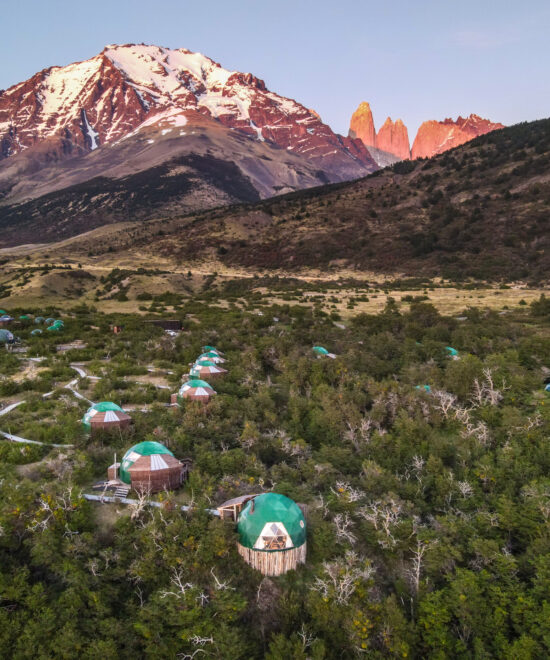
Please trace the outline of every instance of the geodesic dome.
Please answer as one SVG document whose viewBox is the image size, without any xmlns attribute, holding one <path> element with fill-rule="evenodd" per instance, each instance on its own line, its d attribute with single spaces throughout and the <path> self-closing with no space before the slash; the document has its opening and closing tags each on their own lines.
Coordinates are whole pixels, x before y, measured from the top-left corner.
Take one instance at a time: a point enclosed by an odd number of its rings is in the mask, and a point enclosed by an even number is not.
<svg viewBox="0 0 550 660">
<path fill-rule="evenodd" d="M 130 448 L 124 455 L 119 468 L 119 479 L 136 490 L 141 491 L 157 492 L 166 489 L 170 490 L 179 487 L 184 480 L 185 472 L 183 464 L 161 443 L 154 441 L 143 441 Z"/>
<path fill-rule="evenodd" d="M 306 524 L 302 511 L 294 501 L 284 495 L 273 493 L 264 493 L 253 498 L 247 503 L 238 517 L 237 528 L 239 536 L 238 551 L 245 561 L 265 575 L 279 575 L 289 570 L 296 568 L 299 563 L 304 563 L 306 556 Z"/>
<path fill-rule="evenodd" d="M 216 394 L 215 390 L 205 381 L 200 379 L 191 379 L 182 385 L 179 390 L 177 395 L 178 401 L 181 404 L 184 399 L 207 402 L 210 398 L 212 396 Z"/>
<path fill-rule="evenodd" d="M 87 411 L 82 420 L 84 426 L 88 431 L 92 431 L 102 429 L 125 428 L 131 423 L 131 417 L 119 406 L 112 402 L 100 402 L 92 405 Z"/>
<path fill-rule="evenodd" d="M 206 378 L 214 378 L 227 373 L 227 370 L 223 369 L 212 362 L 207 360 L 199 360 L 191 367 L 190 374 L 191 378 L 197 378 L 201 379 Z"/>
</svg>

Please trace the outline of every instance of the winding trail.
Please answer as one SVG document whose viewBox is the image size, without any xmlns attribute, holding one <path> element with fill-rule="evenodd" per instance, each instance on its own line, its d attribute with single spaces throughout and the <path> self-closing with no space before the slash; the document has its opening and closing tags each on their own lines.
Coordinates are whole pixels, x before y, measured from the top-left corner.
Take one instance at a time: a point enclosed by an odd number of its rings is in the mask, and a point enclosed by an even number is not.
<svg viewBox="0 0 550 660">
<path fill-rule="evenodd" d="M 19 443 L 53 447 L 56 448 L 74 448 L 74 444 L 65 444 L 47 443 L 28 439 L 9 433 L 0 430 L 0 436 L 10 441 Z M 94 402 L 85 397 L 75 389 L 78 379 L 74 379 L 62 387 L 79 399 L 85 401 L 94 406 Z M 81 364 L 75 363 L 68 365 L 82 378 L 88 378 L 92 380 L 100 380 L 101 376 L 90 376 L 85 370 Z M 0 410 L 0 416 L 4 416 L 27 401 L 21 400 L 10 404 L 4 408 Z M 125 407 L 125 410 L 132 411 L 148 412 L 148 408 Z M 46 358 L 40 357 L 34 357 L 30 358 L 21 358 L 35 362 L 40 362 Z M 41 395 L 44 399 L 53 395 L 55 390 Z M 153 385 L 159 389 L 171 389 L 169 386 Z M 141 383 L 134 381 L 137 384 L 148 385 L 151 383 Z M 110 500 L 104 498 L 106 502 Z"/>
<path fill-rule="evenodd" d="M 85 494 L 83 496 L 86 500 L 103 503 L 105 502 L 110 503 L 120 503 L 128 505 L 138 504 L 138 500 L 124 497 L 117 497 L 101 495 Z M 145 505 L 159 508 L 163 508 L 166 502 L 147 501 Z M 219 512 L 215 509 L 203 509 L 212 515 L 219 517 Z M 183 511 L 190 511 L 195 509 L 195 507 L 191 507 L 184 505 L 182 505 L 178 508 Z"/>
<path fill-rule="evenodd" d="M 25 438 L 9 433 L 0 430 L 0 435 L 9 441 L 18 443 L 52 447 L 57 448 L 74 448 L 74 444 L 62 444 L 42 442 Z M 79 379 L 74 379 L 63 387 L 71 392 L 76 397 L 93 405 L 93 402 L 86 398 L 76 390 L 74 388 Z M 24 403 L 25 399 L 13 403 L 0 410 L 0 417 L 5 415 Z M 77 365 L 70 364 L 70 367 L 76 371 L 82 378 L 87 376 L 85 371 Z M 54 394 L 55 390 L 42 394 L 42 398 L 47 398 Z M 40 362 L 44 358 L 24 358 L 36 362 Z"/>
<path fill-rule="evenodd" d="M 0 430 L 0 435 L 9 440 L 13 442 L 27 444 L 31 444 L 43 446 L 47 446 L 57 448 L 74 448 L 74 445 L 70 444 L 66 444 L 46 443 L 32 440 L 1 431 Z"/>
</svg>

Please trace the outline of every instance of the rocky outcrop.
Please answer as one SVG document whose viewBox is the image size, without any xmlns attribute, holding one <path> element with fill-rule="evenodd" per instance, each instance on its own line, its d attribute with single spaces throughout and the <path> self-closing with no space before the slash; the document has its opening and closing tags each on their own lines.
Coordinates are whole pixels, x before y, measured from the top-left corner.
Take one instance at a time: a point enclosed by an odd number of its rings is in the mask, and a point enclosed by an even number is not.
<svg viewBox="0 0 550 660">
<path fill-rule="evenodd" d="M 400 118 L 394 122 L 389 116 L 376 134 L 372 112 L 369 103 L 362 102 L 352 116 L 350 123 L 349 136 L 360 139 L 380 165 L 381 160 L 376 157 L 374 149 L 402 160 L 410 158 L 430 157 L 462 144 L 476 137 L 497 129 L 504 128 L 503 124 L 493 122 L 473 114 L 465 118 L 459 116 L 456 121 L 448 118 L 443 121 L 430 120 L 423 123 L 420 127 L 415 139 L 411 151 L 407 128 Z"/>
<path fill-rule="evenodd" d="M 412 147 L 412 158 L 431 157 L 467 142 L 476 137 L 504 127 L 503 124 L 492 122 L 472 113 L 469 117 L 464 118 L 459 116 L 456 121 L 448 118 L 443 121 L 430 120 L 425 122 L 420 126 Z"/>
<path fill-rule="evenodd" d="M 369 146 L 376 147 L 376 134 L 372 112 L 368 102 L 362 102 L 352 116 L 350 124 L 349 136 L 353 138 L 357 138 L 361 140 L 365 146 Z"/>
<path fill-rule="evenodd" d="M 402 160 L 410 159 L 410 148 L 407 128 L 401 119 L 397 119 L 394 123 L 389 116 L 378 132 L 376 138 L 376 147 L 380 150 L 393 154 Z"/>
<path fill-rule="evenodd" d="M 190 116 L 198 113 L 215 120 L 228 129 L 238 131 L 304 158 L 325 172 L 329 180 L 335 181 L 362 176 L 378 168 L 361 142 L 337 135 L 315 113 L 295 101 L 270 92 L 263 81 L 249 73 L 227 71 L 208 57 L 182 49 L 174 50 L 153 46 L 131 45 L 109 46 L 92 59 L 62 67 L 47 68 L 31 78 L 0 93 L 0 161 L 34 147 L 45 140 L 57 141 L 60 145 L 53 150 L 68 157 L 83 150 L 89 152 L 127 137 L 135 131 L 164 117 L 177 115 L 182 127 Z"/>
</svg>

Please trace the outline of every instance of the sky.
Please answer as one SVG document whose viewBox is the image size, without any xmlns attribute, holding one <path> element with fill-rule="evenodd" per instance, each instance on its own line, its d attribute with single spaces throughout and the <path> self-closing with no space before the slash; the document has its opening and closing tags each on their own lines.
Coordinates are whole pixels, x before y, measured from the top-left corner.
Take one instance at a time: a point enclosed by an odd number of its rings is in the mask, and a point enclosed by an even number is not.
<svg viewBox="0 0 550 660">
<path fill-rule="evenodd" d="M 370 102 L 377 129 L 388 116 L 405 120 L 412 141 L 421 121 L 475 113 L 506 125 L 550 116 L 550 2 L 546 0 L 464 0 L 455 3 L 448 0 L 319 0 L 315 2 L 308 0 L 211 0 L 207 2 L 180 0 L 95 0 L 91 3 L 62 0 L 25 0 L 3 4 L 0 49 L 0 89 L 5 89 L 44 68 L 87 59 L 99 53 L 108 43 L 146 43 L 201 52 L 231 70 L 250 72 L 263 79 L 273 92 L 292 98 L 317 111 L 334 130 L 347 135 L 351 114 L 362 100 Z"/>
</svg>

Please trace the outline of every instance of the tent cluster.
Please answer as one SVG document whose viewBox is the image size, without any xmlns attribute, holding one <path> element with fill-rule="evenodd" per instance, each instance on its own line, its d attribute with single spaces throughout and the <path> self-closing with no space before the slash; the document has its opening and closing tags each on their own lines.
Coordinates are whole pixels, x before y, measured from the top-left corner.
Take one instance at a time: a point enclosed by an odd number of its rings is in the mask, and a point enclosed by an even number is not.
<svg viewBox="0 0 550 660">
<path fill-rule="evenodd" d="M 247 563 L 266 575 L 279 575 L 295 568 L 306 559 L 306 526 L 304 516 L 297 504 L 284 495 L 272 493 L 239 496 L 217 508 L 221 519 L 230 519 L 236 522 L 239 539 L 237 545 L 239 553 Z M 108 469 L 108 481 L 96 484 L 95 488 L 113 489 L 116 497 L 125 497 L 131 488 L 140 493 L 152 493 L 179 488 L 188 477 L 191 461 L 187 459 L 178 460 L 169 449 L 159 442 L 147 440 L 139 443 L 127 450 L 120 462 L 115 459 Z M 130 424 L 131 420 L 121 407 L 111 402 L 101 402 L 90 406 L 82 421 L 87 431 L 91 433 L 100 429 L 124 428 Z M 209 383 L 196 377 L 192 378 L 183 384 L 175 396 L 178 404 L 182 405 L 185 399 L 206 402 L 216 393 Z M 206 345 L 191 370 L 207 367 L 219 370 L 211 372 L 220 375 L 228 372 L 218 365 L 226 363 L 223 354 L 214 347 Z"/>
<path fill-rule="evenodd" d="M 171 451 L 160 443 L 153 441 L 143 441 L 130 448 L 124 455 L 120 464 L 116 460 L 108 469 L 108 481 L 99 483 L 95 486 L 103 489 L 110 488 L 115 490 L 115 495 L 126 495 L 131 488 L 141 493 L 152 493 L 179 488 L 188 476 L 190 461 L 181 461 L 175 458 Z M 82 421 L 85 428 L 91 434 L 100 430 L 110 430 L 127 428 L 131 423 L 131 418 L 121 407 L 112 402 L 103 401 L 92 405 L 85 414 Z"/>
<path fill-rule="evenodd" d="M 226 363 L 222 353 L 212 346 L 204 346 L 202 349 L 203 352 L 191 366 L 188 380 L 182 384 L 177 394 L 172 395 L 172 404 L 183 405 L 184 400 L 197 401 L 206 403 L 217 393 L 208 382 L 207 380 L 219 378 L 228 371 L 219 365 Z"/>
<path fill-rule="evenodd" d="M 212 346 L 205 346 L 202 348 L 203 352 L 191 366 L 190 375 L 191 378 L 205 379 L 203 378 L 216 379 L 226 373 L 228 371 L 219 365 L 226 363 L 222 353 Z"/>
<path fill-rule="evenodd" d="M 64 329 L 64 322 L 60 319 L 46 318 L 42 316 L 38 316 L 33 319 L 32 315 L 26 314 L 21 314 L 18 319 L 18 323 L 27 325 L 32 322 L 37 325 L 46 325 L 46 331 L 58 332 Z M 5 330 L 0 336 L 0 344 L 8 345 L 19 342 L 19 339 L 13 336 L 11 332 Z M 10 325 L 16 319 L 0 308 L 0 328 L 5 328 Z M 31 331 L 31 336 L 36 336 L 42 334 L 42 329 L 37 328 Z"/>
<path fill-rule="evenodd" d="M 59 319 L 55 319 L 51 317 L 46 318 L 42 316 L 38 316 L 34 318 L 34 323 L 37 325 L 46 325 L 48 331 L 61 331 L 64 327 L 64 322 Z M 26 320 L 30 320 L 30 316 L 26 316 Z M 35 334 L 34 330 L 31 334 Z M 25 317 L 19 317 L 22 319 Z"/>
</svg>

